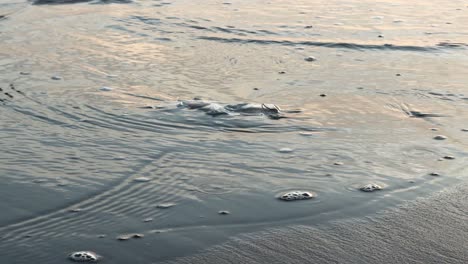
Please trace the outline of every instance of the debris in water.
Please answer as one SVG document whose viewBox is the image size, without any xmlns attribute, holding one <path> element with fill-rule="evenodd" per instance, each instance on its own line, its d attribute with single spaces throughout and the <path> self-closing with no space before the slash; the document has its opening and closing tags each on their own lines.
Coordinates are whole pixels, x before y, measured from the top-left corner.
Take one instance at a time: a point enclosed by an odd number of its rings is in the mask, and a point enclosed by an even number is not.
<svg viewBox="0 0 468 264">
<path fill-rule="evenodd" d="M 134 181 L 137 182 L 147 182 L 151 180 L 150 178 L 144 177 L 137 177 L 139 178 L 135 178 Z"/>
<path fill-rule="evenodd" d="M 440 176 L 440 174 L 436 172 L 432 172 L 428 175 L 433 176 Z"/>
<path fill-rule="evenodd" d="M 461 131 L 466 132 L 468 132 L 468 129 L 461 129 Z"/>
<path fill-rule="evenodd" d="M 454 156 L 448 155 L 446 156 L 445 156 L 442 158 L 449 160 L 453 160 L 456 158 Z"/>
<path fill-rule="evenodd" d="M 226 211 L 222 210 L 224 211 L 219 211 L 218 214 L 223 215 L 228 215 L 231 213 L 228 211 Z"/>
<path fill-rule="evenodd" d="M 80 212 L 83 210 L 80 208 L 72 208 L 74 209 L 70 209 L 69 211 L 75 213 Z"/>
<path fill-rule="evenodd" d="M 144 222 L 147 223 L 145 222 L 149 222 L 153 221 L 153 218 L 146 218 L 142 221 Z"/>
<path fill-rule="evenodd" d="M 98 262 L 98 261 L 101 257 L 95 253 L 91 251 L 77 251 L 79 252 L 74 252 L 69 255 L 69 259 L 76 262 L 90 262 L 90 263 L 94 262 Z"/>
<path fill-rule="evenodd" d="M 318 60 L 316 58 L 312 56 L 307 56 L 309 57 L 304 58 L 305 61 L 312 62 Z"/>
<path fill-rule="evenodd" d="M 345 164 L 342 162 L 334 162 L 334 165 L 340 166 Z"/>
<path fill-rule="evenodd" d="M 51 79 L 54 80 L 62 80 L 62 77 L 58 76 L 52 76 Z"/>
<path fill-rule="evenodd" d="M 23 75 L 30 75 L 30 73 L 28 72 L 23 72 L 23 71 L 18 74 Z"/>
<path fill-rule="evenodd" d="M 314 194 L 310 192 L 300 191 L 294 191 L 286 193 L 285 193 L 280 196 L 279 199 L 282 200 L 286 201 L 301 200 L 312 199 L 314 196 Z"/>
<path fill-rule="evenodd" d="M 438 131 L 438 128 L 430 128 L 430 130 L 434 131 Z"/>
<path fill-rule="evenodd" d="M 379 190 L 380 190 L 384 189 L 379 185 L 375 184 L 369 184 L 365 185 L 361 187 L 360 188 L 361 191 L 367 192 L 371 192 Z"/>
<path fill-rule="evenodd" d="M 320 94 L 320 97 L 326 97 L 328 95 L 324 94 Z"/>
<path fill-rule="evenodd" d="M 438 135 L 433 138 L 436 140 L 443 140 L 447 139 L 447 137 L 443 135 Z"/>
<path fill-rule="evenodd" d="M 287 72 L 283 71 L 281 71 L 277 73 L 281 74 L 285 74 Z"/>
</svg>

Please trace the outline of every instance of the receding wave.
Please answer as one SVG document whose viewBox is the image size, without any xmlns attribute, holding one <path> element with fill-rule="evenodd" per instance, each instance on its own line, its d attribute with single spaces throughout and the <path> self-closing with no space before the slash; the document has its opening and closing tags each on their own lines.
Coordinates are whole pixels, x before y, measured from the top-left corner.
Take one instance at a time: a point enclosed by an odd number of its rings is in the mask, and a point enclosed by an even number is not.
<svg viewBox="0 0 468 264">
<path fill-rule="evenodd" d="M 116 3 L 130 3 L 133 1 L 129 0 L 97 0 L 99 1 L 91 0 L 37 0 L 32 2 L 35 5 L 52 5 L 69 4 L 73 4 L 91 2 L 99 4 Z"/>
<path fill-rule="evenodd" d="M 466 48 L 468 44 L 460 43 L 449 43 L 443 42 L 433 46 L 420 46 L 406 45 L 384 44 L 381 45 L 377 44 L 361 44 L 357 43 L 335 42 L 306 41 L 271 40 L 253 39 L 231 38 L 212 37 L 202 36 L 198 39 L 228 43 L 252 44 L 269 45 L 273 45 L 296 46 L 300 45 L 307 46 L 313 46 L 331 48 L 340 48 L 358 50 L 384 50 L 407 51 L 423 52 L 434 51 L 439 51 L 442 49 L 457 49 Z"/>
</svg>

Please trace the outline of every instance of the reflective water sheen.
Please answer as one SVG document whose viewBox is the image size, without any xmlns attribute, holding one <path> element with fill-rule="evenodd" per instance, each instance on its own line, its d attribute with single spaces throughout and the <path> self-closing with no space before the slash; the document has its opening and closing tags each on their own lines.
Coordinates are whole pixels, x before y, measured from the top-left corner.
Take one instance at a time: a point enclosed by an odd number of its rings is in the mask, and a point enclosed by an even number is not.
<svg viewBox="0 0 468 264">
<path fill-rule="evenodd" d="M 314 225 L 345 218 L 366 216 L 463 181 L 468 153 L 467 112 L 468 22 L 466 1 L 356 1 L 289 1 L 137 0 L 133 1 L 3 0 L 0 4 L 0 207 L 0 263 L 64 263 L 71 252 L 90 250 L 97 253 L 108 263 L 153 263 L 190 255 L 242 233 L 298 224 Z M 284 202 L 277 195 L 298 191 L 314 193 L 313 199 Z M 358 189 L 370 183 L 383 187 L 377 192 L 362 192 Z M 140 239 L 117 241 L 119 236 L 135 233 L 145 235 Z M 436 135 L 446 136 L 446 140 L 433 140 Z"/>
</svg>

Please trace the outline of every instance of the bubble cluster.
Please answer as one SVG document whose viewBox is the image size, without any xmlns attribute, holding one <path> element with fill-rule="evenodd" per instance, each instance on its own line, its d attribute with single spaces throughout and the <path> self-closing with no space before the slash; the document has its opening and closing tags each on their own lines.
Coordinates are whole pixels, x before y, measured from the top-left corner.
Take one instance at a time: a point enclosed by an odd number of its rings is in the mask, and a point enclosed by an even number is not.
<svg viewBox="0 0 468 264">
<path fill-rule="evenodd" d="M 280 196 L 279 199 L 286 201 L 300 200 L 304 200 L 313 198 L 315 196 L 312 193 L 303 191 L 293 191 L 291 192 L 285 193 Z"/>
<path fill-rule="evenodd" d="M 367 192 L 371 192 L 379 190 L 382 190 L 383 188 L 383 187 L 377 184 L 369 184 L 365 185 L 361 187 L 360 188 L 361 191 Z"/>
<path fill-rule="evenodd" d="M 89 251 L 77 251 L 79 252 L 74 252 L 69 255 L 69 259 L 76 262 L 87 262 L 91 263 L 96 262 L 100 259 L 100 256 L 93 252 Z"/>
</svg>

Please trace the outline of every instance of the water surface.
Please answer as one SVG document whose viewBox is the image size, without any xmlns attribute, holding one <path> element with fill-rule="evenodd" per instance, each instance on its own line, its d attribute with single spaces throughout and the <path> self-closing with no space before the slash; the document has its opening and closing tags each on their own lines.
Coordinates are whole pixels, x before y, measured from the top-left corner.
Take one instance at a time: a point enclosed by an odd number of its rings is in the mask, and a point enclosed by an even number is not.
<svg viewBox="0 0 468 264">
<path fill-rule="evenodd" d="M 318 1 L 149 1 L 3 1 L 0 5 L 0 174 L 2 181 L 0 188 L 0 261 L 17 263 L 62 263 L 70 251 L 93 250 L 104 256 L 107 263 L 152 263 L 190 255 L 242 233 L 298 224 L 315 226 L 339 219 L 366 216 L 459 183 L 464 180 L 468 138 L 467 123 L 468 8 L 464 1 Z M 195 98 L 223 105 L 246 103 L 275 104 L 285 110 L 296 110 L 281 119 L 272 119 L 264 114 L 211 116 L 200 110 L 179 107 L 180 101 Z M 275 198 L 281 193 L 298 189 L 314 192 L 318 196 L 312 200 L 286 203 Z M 356 189 L 366 183 L 376 183 L 385 187 L 381 192 L 363 193 Z M 127 233 L 141 233 L 146 236 L 141 240 L 117 241 L 115 237 Z M 447 136 L 442 142 L 432 138 L 439 134 Z M 219 210 L 230 210 L 230 215 L 218 215 Z M 157 208 L 162 204 L 175 204 L 169 208 Z M 455 156 L 454 160 L 442 159 L 446 155 Z M 316 62 L 303 60 L 314 55 Z M 135 181 L 143 176 L 150 181 Z M 438 171 L 439 177 L 429 176 Z"/>
</svg>

